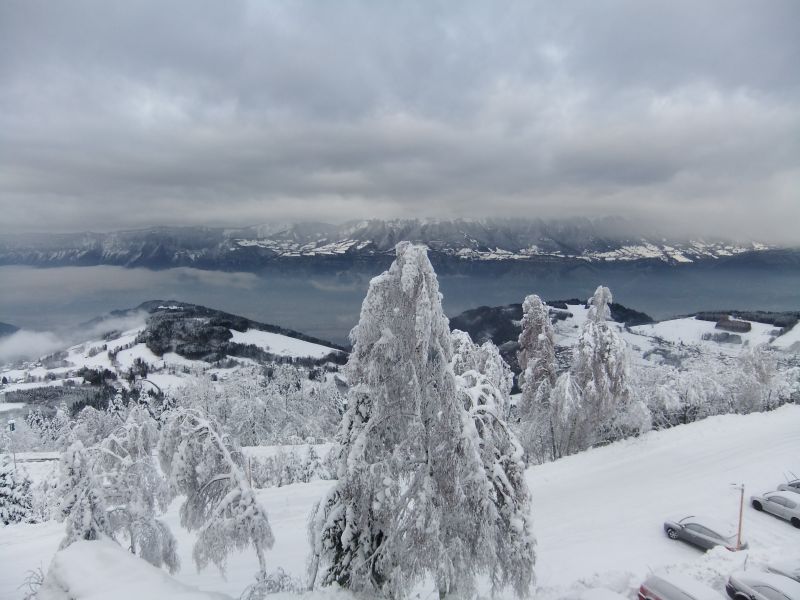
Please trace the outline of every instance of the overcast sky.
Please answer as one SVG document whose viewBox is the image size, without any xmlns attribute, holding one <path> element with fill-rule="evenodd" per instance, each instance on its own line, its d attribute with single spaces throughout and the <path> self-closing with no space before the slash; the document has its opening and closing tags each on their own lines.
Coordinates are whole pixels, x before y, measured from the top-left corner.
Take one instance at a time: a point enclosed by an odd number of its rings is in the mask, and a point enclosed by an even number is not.
<svg viewBox="0 0 800 600">
<path fill-rule="evenodd" d="M 799 242 L 800 236 L 800 4 L 797 0 L 470 2 L 321 1 L 106 1 L 0 0 L 0 231 L 108 230 L 163 224 L 243 225 L 278 220 L 339 220 L 369 217 L 433 217 L 624 215 L 649 219 L 675 228 Z"/>
</svg>

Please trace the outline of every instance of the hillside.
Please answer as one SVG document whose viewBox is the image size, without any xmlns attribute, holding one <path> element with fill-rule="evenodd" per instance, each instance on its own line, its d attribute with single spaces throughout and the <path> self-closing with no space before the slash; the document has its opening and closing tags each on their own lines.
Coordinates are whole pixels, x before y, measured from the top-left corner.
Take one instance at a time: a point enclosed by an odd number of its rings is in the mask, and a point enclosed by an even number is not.
<svg viewBox="0 0 800 600">
<path fill-rule="evenodd" d="M 800 406 L 788 405 L 770 413 L 719 416 L 591 450 L 528 470 L 526 476 L 534 496 L 534 530 L 537 537 L 537 598 L 544 600 L 577 599 L 586 588 L 607 588 L 634 599 L 636 587 L 650 570 L 674 569 L 704 580 L 721 591 L 722 579 L 746 560 L 753 567 L 775 560 L 800 559 L 800 530 L 772 517 L 745 507 L 744 533 L 751 550 L 736 554 L 722 550 L 705 554 L 663 535 L 663 519 L 682 513 L 713 513 L 718 519 L 732 523 L 738 511 L 738 497 L 730 483 L 745 483 L 747 495 L 768 490 L 784 480 L 784 473 L 800 470 Z M 308 549 L 304 526 L 314 503 L 324 494 L 332 482 L 320 481 L 259 490 L 259 499 L 268 510 L 276 541 L 267 561 L 295 576 L 304 576 Z M 63 534 L 63 525 L 53 521 L 38 525 L 16 525 L 0 529 L 0 565 L 0 597 L 14 597 L 21 575 L 54 553 Z M 183 584 L 236 597 L 255 569 L 253 553 L 235 554 L 229 564 L 227 582 L 211 569 L 196 574 L 191 557 L 192 535 L 180 528 L 177 502 L 165 517 L 178 539 L 182 569 L 176 578 Z M 314 593 L 315 598 L 351 597 L 329 590 Z M 37 466 L 34 475 L 45 471 Z"/>
<path fill-rule="evenodd" d="M 14 333 L 20 329 L 13 325 L 6 323 L 0 322 L 0 337 L 10 335 Z"/>
<path fill-rule="evenodd" d="M 635 360 L 674 361 L 685 355 L 687 351 L 734 356 L 740 353 L 742 349 L 764 344 L 788 354 L 797 353 L 800 348 L 800 329 L 795 312 L 739 311 L 710 311 L 657 322 L 644 313 L 615 303 L 610 305 L 612 322 L 628 344 Z M 504 357 L 516 372 L 517 339 L 520 333 L 521 303 L 497 307 L 481 307 L 461 313 L 450 320 L 451 328 L 468 332 L 473 339 L 479 342 L 490 340 L 499 346 Z M 556 344 L 564 351 L 572 346 L 584 321 L 587 308 L 578 298 L 564 301 L 549 301 L 556 337 Z M 720 320 L 741 322 L 747 331 L 731 332 Z"/>
<path fill-rule="evenodd" d="M 346 351 L 337 345 L 291 330 L 193 304 L 173 301 L 149 301 L 133 309 L 117 311 L 82 325 L 86 330 L 105 332 L 101 336 L 76 344 L 36 361 L 0 368 L 0 379 L 5 378 L 8 383 L 0 387 L 8 402 L 20 409 L 26 403 L 53 405 L 64 399 L 67 403 L 92 401 L 99 394 L 107 394 L 114 390 L 106 384 L 129 387 L 144 379 L 162 391 L 185 384 L 188 379 L 203 373 L 215 378 L 228 378 L 239 369 L 254 365 L 287 362 L 309 366 L 331 364 L 333 369 L 346 358 Z M 115 327 L 119 323 L 130 324 L 138 319 L 142 324 L 121 331 Z"/>
</svg>

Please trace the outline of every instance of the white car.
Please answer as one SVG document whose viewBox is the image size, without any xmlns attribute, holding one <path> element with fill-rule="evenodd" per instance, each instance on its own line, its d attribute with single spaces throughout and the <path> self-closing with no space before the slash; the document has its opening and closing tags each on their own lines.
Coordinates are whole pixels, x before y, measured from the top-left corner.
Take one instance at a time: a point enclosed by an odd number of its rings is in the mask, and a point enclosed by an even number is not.
<svg viewBox="0 0 800 600">
<path fill-rule="evenodd" d="M 756 571 L 739 571 L 731 574 L 726 585 L 726 591 L 731 600 L 800 600 L 800 583 L 784 576 L 771 573 Z"/>
<path fill-rule="evenodd" d="M 797 528 L 800 528 L 800 496 L 791 492 L 781 491 L 767 493 L 759 496 L 751 496 L 751 504 L 756 510 L 768 512 L 772 514 L 788 521 Z"/>
<path fill-rule="evenodd" d="M 783 484 L 780 484 L 777 489 L 780 491 L 784 491 L 793 492 L 800 495 L 800 479 L 796 479 Z"/>
</svg>

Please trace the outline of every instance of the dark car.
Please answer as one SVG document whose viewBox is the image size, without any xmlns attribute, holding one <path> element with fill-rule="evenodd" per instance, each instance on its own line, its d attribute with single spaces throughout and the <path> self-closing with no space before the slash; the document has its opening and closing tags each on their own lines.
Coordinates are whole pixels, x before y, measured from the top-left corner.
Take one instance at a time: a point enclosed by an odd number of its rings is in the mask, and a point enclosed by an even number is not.
<svg viewBox="0 0 800 600">
<path fill-rule="evenodd" d="M 737 537 L 735 533 L 730 532 L 728 527 L 723 524 L 716 523 L 711 519 L 691 515 L 675 520 L 667 520 L 664 524 L 664 530 L 669 538 L 675 540 L 681 540 L 702 549 L 707 550 L 718 546 L 722 546 L 731 551 L 746 549 L 749 545 L 743 540 L 737 548 Z"/>
</svg>

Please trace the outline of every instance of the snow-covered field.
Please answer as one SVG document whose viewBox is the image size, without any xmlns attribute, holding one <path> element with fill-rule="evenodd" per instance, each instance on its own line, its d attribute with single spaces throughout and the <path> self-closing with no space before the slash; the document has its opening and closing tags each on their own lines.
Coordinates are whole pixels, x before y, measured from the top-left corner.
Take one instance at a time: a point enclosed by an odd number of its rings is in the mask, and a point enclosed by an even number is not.
<svg viewBox="0 0 800 600">
<path fill-rule="evenodd" d="M 704 579 L 719 589 L 724 576 L 750 557 L 750 565 L 775 559 L 800 558 L 800 530 L 773 517 L 745 507 L 744 535 L 750 543 L 750 551 L 735 554 L 722 550 L 706 554 L 664 536 L 663 519 L 680 514 L 709 514 L 732 523 L 738 512 L 738 496 L 730 484 L 744 482 L 748 495 L 774 488 L 788 471 L 800 472 L 800 406 L 788 405 L 769 413 L 720 416 L 595 449 L 527 470 L 527 479 L 532 490 L 537 552 L 538 598 L 549 600 L 580 597 L 587 587 L 605 587 L 634 599 L 636 587 L 649 570 L 674 569 Z M 307 552 L 306 523 L 311 508 L 332 483 L 320 481 L 258 491 L 269 514 L 277 543 L 268 557 L 271 569 L 280 566 L 297 577 L 304 575 Z M 15 525 L 0 529 L 0 598 L 19 598 L 18 588 L 27 570 L 41 566 L 46 570 L 63 534 L 63 525 L 53 522 L 35 525 Z M 191 560 L 191 535 L 179 528 L 176 501 L 166 518 L 178 539 L 183 568 L 176 579 L 188 585 L 237 597 L 256 571 L 255 557 L 249 552 L 231 558 L 226 581 L 213 568 L 197 574 Z"/>
<path fill-rule="evenodd" d="M 331 348 L 317 344 L 279 334 L 253 329 L 242 332 L 231 329 L 232 337 L 231 342 L 246 345 L 252 344 L 270 353 L 283 356 L 322 358 L 335 351 Z"/>
</svg>

